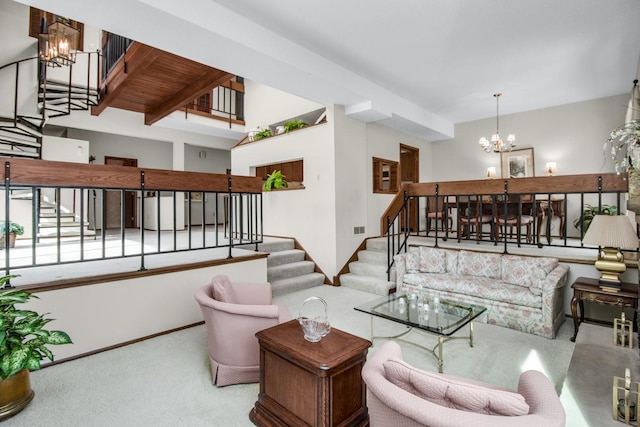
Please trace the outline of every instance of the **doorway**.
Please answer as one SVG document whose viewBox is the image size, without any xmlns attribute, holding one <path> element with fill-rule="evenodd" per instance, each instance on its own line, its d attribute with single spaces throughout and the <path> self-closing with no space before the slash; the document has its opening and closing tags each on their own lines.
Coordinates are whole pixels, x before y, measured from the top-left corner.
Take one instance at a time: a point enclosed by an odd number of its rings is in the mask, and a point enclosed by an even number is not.
<svg viewBox="0 0 640 427">
<path fill-rule="evenodd" d="M 121 191 L 107 190 L 105 200 L 105 226 L 107 229 L 112 228 L 120 228 L 123 223 L 124 228 L 137 228 L 137 191 L 125 191 L 123 198 Z M 137 167 L 137 159 L 123 158 L 119 157 L 105 156 L 105 165 L 111 165 Z M 121 220 L 122 210 L 122 203 L 124 199 L 124 221 Z"/>
<path fill-rule="evenodd" d="M 407 183 L 419 183 L 419 149 L 408 145 L 400 144 L 400 169 L 401 185 Z M 409 212 L 409 223 L 408 225 L 409 231 L 414 232 L 418 230 L 419 222 L 419 205 L 416 199 L 410 199 Z M 402 230 L 406 229 L 406 225 L 404 223 L 404 219 L 402 219 Z"/>
</svg>

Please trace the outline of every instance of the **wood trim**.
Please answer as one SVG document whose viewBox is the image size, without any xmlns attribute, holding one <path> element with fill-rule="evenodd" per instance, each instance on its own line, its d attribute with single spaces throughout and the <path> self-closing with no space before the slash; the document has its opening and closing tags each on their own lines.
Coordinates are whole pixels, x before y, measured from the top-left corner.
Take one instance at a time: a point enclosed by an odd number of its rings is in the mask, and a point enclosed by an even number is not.
<svg viewBox="0 0 640 427">
<path fill-rule="evenodd" d="M 243 83 L 239 83 L 233 80 L 229 81 L 221 84 L 220 86 L 234 90 L 237 92 L 245 93 L 245 87 Z"/>
<path fill-rule="evenodd" d="M 51 161 L 32 159 L 6 158 L 5 163 L 8 167 L 10 183 L 14 185 L 38 186 L 47 185 L 87 188 L 116 188 L 128 190 L 140 190 L 142 173 L 144 172 L 145 190 L 224 192 L 228 192 L 228 180 L 231 176 L 232 192 L 262 193 L 262 179 L 255 177 L 232 175 L 177 171 L 158 169 L 150 169 L 126 166 L 101 165 Z"/>
<path fill-rule="evenodd" d="M 162 104 L 145 114 L 145 125 L 151 125 L 177 110 L 192 100 L 194 93 L 201 93 L 209 92 L 223 83 L 228 81 L 235 75 L 216 69 L 212 69 L 209 73 L 185 87 Z"/>
<path fill-rule="evenodd" d="M 368 238 L 365 238 L 355 250 L 350 257 L 343 266 L 338 272 L 338 273 L 334 278 L 334 286 L 341 286 L 340 279 L 340 275 L 346 274 L 350 272 L 349 267 L 349 263 L 358 261 L 358 252 L 366 249 Z"/>
<path fill-rule="evenodd" d="M 92 107 L 91 114 L 97 116 L 115 101 L 125 88 L 125 81 L 134 77 L 137 73 L 141 73 L 147 70 L 151 65 L 160 55 L 162 51 L 140 43 L 134 42 L 120 60 L 116 64 L 105 81 L 102 86 L 100 101 L 98 105 Z"/>
<path fill-rule="evenodd" d="M 184 107 L 179 110 L 188 113 L 186 114 L 191 114 L 200 116 L 220 121 L 227 123 L 231 122 L 232 124 L 241 125 L 245 125 L 245 120 L 230 119 L 221 115 L 218 115 L 203 111 L 198 110 L 194 108 Z"/>
<path fill-rule="evenodd" d="M 307 261 L 310 261 L 314 263 L 314 272 L 322 274 L 324 277 L 324 284 L 329 285 L 335 286 L 324 272 L 319 268 L 317 263 L 314 260 L 308 253 L 308 252 L 299 242 L 296 238 L 291 238 L 294 242 L 294 248 L 296 249 L 303 250 L 305 254 L 305 258 L 303 258 Z"/>
<path fill-rule="evenodd" d="M 235 143 L 231 148 L 232 149 L 242 145 L 257 143 L 270 140 L 273 138 L 276 138 L 286 136 L 296 132 L 301 131 L 308 129 L 328 123 L 329 122 L 325 120 L 319 123 L 310 124 L 302 128 L 293 130 L 288 133 L 284 133 L 265 138 L 255 141 L 250 141 L 247 134 L 240 140 Z"/>
</svg>

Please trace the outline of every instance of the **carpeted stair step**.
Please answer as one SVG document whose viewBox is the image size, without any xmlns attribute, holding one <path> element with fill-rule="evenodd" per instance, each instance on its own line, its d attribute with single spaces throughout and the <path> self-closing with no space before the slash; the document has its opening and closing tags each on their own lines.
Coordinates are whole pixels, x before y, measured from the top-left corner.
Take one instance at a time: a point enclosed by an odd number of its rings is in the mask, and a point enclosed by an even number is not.
<svg viewBox="0 0 640 427">
<path fill-rule="evenodd" d="M 303 250 L 295 249 L 289 249 L 275 252 L 271 252 L 267 260 L 267 266 L 272 267 L 289 263 L 293 263 L 301 261 L 304 261 L 305 256 L 305 252 Z"/>
<path fill-rule="evenodd" d="M 357 274 L 348 273 L 340 276 L 340 284 L 343 286 L 370 293 L 380 295 L 388 295 L 391 289 L 395 288 L 395 283 L 382 279 L 376 277 L 359 275 Z"/>
<path fill-rule="evenodd" d="M 310 261 L 300 261 L 298 262 L 290 263 L 267 268 L 267 280 L 271 282 L 312 273 L 315 268 L 315 264 Z"/>
<path fill-rule="evenodd" d="M 386 249 L 384 252 L 380 251 L 367 250 L 363 250 L 358 252 L 358 261 L 367 263 L 376 264 L 387 264 L 387 256 Z"/>
<path fill-rule="evenodd" d="M 385 238 L 373 238 L 367 240 L 366 247 L 367 250 L 382 252 L 387 253 L 387 239 Z"/>
<path fill-rule="evenodd" d="M 271 253 L 274 252 L 289 250 L 294 249 L 295 245 L 294 240 L 290 239 L 272 239 L 265 237 L 262 243 L 258 243 L 258 251 Z M 244 244 L 242 245 L 237 245 L 234 247 L 238 248 L 250 250 L 255 250 L 255 244 Z"/>
<path fill-rule="evenodd" d="M 376 277 L 382 279 L 386 280 L 387 276 L 387 271 L 386 263 L 375 264 L 357 261 L 349 263 L 349 272 L 353 274 Z"/>
<path fill-rule="evenodd" d="M 277 280 L 270 281 L 272 290 L 272 295 L 276 296 L 292 292 L 317 286 L 324 284 L 324 277 L 321 273 L 313 273 Z M 290 313 L 294 316 L 297 316 L 297 313 Z"/>
</svg>

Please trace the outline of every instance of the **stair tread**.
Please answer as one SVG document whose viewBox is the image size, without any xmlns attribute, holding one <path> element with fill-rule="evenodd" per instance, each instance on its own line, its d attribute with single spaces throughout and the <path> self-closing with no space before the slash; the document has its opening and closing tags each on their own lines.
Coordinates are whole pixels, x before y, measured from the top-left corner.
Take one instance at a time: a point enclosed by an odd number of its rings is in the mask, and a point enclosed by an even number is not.
<svg viewBox="0 0 640 427">
<path fill-rule="evenodd" d="M 272 289 L 272 294 L 275 296 L 303 289 L 306 289 L 324 284 L 324 275 L 315 272 L 309 274 L 278 280 L 270 281 Z"/>
</svg>

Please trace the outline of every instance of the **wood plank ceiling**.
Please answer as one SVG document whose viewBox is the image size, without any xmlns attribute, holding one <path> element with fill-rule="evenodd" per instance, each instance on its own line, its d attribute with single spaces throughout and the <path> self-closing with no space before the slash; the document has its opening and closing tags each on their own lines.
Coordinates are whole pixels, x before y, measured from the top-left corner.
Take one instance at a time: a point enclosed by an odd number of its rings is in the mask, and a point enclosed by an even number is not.
<svg viewBox="0 0 640 427">
<path fill-rule="evenodd" d="M 100 103 L 92 108 L 91 115 L 99 115 L 107 106 L 145 114 L 145 124 L 150 125 L 184 106 L 188 103 L 218 86 L 229 81 L 234 76 L 228 72 L 207 66 L 143 44 L 138 42 L 134 42 L 103 83 L 101 87 Z"/>
</svg>

